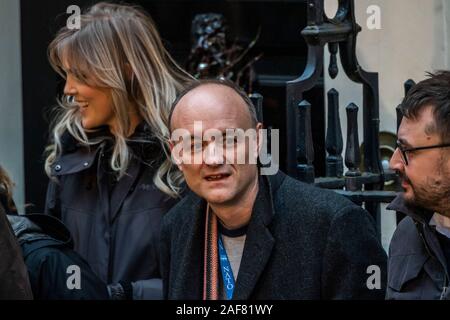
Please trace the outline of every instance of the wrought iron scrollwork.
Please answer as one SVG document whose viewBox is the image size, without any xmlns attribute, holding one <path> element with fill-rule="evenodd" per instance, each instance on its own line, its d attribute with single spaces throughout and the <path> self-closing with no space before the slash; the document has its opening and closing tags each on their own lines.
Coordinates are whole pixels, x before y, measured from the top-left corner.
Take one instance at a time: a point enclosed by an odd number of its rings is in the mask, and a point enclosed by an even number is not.
<svg viewBox="0 0 450 320">
<path fill-rule="evenodd" d="M 303 74 L 297 79 L 287 82 L 286 94 L 287 108 L 287 160 L 286 167 L 289 174 L 301 180 L 306 178 L 298 166 L 306 164 L 304 159 L 299 163 L 298 152 L 304 141 L 298 138 L 299 127 L 306 125 L 294 116 L 299 103 L 303 101 L 303 96 L 305 92 L 313 88 L 319 81 L 323 72 L 323 64 L 324 46 L 328 44 L 328 48 L 330 55 L 330 63 L 328 71 L 331 78 L 335 78 L 339 72 L 337 65 L 337 55 L 339 54 L 343 70 L 349 79 L 362 85 L 363 96 L 362 115 L 363 121 L 362 125 L 364 148 L 362 171 L 360 171 L 360 161 L 357 115 L 358 107 L 352 103 L 347 108 L 348 119 L 347 126 L 348 130 L 345 162 L 348 170 L 343 177 L 339 167 L 339 156 L 342 151 L 342 140 L 339 123 L 338 100 L 338 93 L 335 89 L 328 93 L 328 123 L 326 143 L 328 154 L 326 161 L 327 177 L 316 177 L 314 181 L 317 186 L 328 188 L 333 188 L 358 203 L 364 202 L 365 206 L 377 221 L 380 231 L 379 202 L 389 202 L 396 195 L 392 192 L 381 191 L 384 185 L 384 171 L 380 160 L 379 141 L 379 98 L 378 73 L 365 71 L 360 65 L 356 56 L 356 48 L 357 36 L 361 29 L 355 19 L 354 0 L 339 0 L 336 15 L 332 18 L 328 18 L 324 12 L 324 0 L 307 0 L 307 26 L 302 30 L 302 34 L 308 46 L 308 60 Z M 312 147 L 316 141 L 311 142 Z M 312 182 L 309 177 L 307 182 Z"/>
</svg>

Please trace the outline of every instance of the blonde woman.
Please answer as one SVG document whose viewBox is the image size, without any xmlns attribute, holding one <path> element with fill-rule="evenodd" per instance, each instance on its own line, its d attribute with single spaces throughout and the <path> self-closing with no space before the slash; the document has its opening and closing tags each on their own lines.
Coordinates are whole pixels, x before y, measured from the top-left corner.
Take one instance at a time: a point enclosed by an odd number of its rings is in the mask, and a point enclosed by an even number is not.
<svg viewBox="0 0 450 320">
<path fill-rule="evenodd" d="M 81 29 L 62 28 L 49 46 L 49 60 L 54 69 L 66 79 L 63 95 L 52 133 L 53 142 L 48 148 L 46 170 L 51 179 L 47 193 L 46 212 L 62 219 L 72 233 L 76 251 L 84 257 L 98 276 L 108 284 L 109 291 L 113 299 L 146 299 L 162 297 L 159 264 L 159 238 L 160 222 L 164 213 L 173 205 L 179 191 L 180 175 L 174 171 L 166 151 L 166 143 L 169 134 L 167 121 L 170 105 L 189 76 L 179 68 L 166 51 L 151 18 L 139 8 L 126 5 L 98 3 L 81 15 Z"/>
</svg>

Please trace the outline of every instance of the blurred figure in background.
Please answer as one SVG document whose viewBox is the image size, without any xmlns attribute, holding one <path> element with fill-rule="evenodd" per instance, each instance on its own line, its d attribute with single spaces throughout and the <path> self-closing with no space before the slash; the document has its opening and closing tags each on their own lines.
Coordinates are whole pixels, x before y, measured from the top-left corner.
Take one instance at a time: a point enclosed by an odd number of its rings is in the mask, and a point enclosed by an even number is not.
<svg viewBox="0 0 450 320">
<path fill-rule="evenodd" d="M 28 277 L 27 270 L 22 257 L 22 253 L 20 248 L 9 224 L 6 215 L 9 210 L 15 210 L 13 203 L 11 190 L 13 185 L 6 173 L 4 169 L 0 165 L 0 299 L 12 299 L 16 300 L 23 299 L 32 299 L 32 293 Z"/>
<path fill-rule="evenodd" d="M 23 269 L 22 255 L 29 273 L 23 275 L 27 282 L 29 278 L 34 299 L 41 300 L 51 299 L 74 300 L 86 299 L 87 300 L 100 299 L 104 300 L 109 298 L 107 287 L 92 271 L 89 266 L 73 249 L 73 243 L 69 231 L 58 219 L 44 214 L 36 214 L 18 215 L 12 197 L 11 191 L 12 183 L 4 170 L 0 166 L 0 183 L 2 187 L 0 193 L 0 210 L 7 214 L 7 221 L 2 213 L 1 222 L 3 231 L 3 221 L 9 230 L 9 222 L 20 245 L 20 249 L 14 241 L 13 248 L 18 249 L 18 255 L 17 262 L 10 268 L 15 271 L 8 276 L 11 281 L 15 281 L 17 285 L 21 285 L 22 281 L 17 277 L 24 272 L 16 272 Z M 14 290 L 9 289 L 5 293 L 6 298 L 19 299 Z M 0 292 L 9 288 L 0 283 Z M 8 234 L 7 232 L 1 231 L 0 236 Z M 3 251 L 1 251 L 2 262 L 7 262 L 3 258 Z M 2 238 L 2 247 L 4 242 Z"/>
</svg>

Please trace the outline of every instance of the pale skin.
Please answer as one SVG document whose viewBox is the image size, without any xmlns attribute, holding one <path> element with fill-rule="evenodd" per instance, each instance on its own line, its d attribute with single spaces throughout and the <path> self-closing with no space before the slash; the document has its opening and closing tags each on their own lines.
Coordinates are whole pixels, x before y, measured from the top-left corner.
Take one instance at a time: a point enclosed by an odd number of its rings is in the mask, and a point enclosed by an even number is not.
<svg viewBox="0 0 450 320">
<path fill-rule="evenodd" d="M 66 61 L 65 65 L 66 79 L 63 94 L 73 96 L 79 107 L 79 111 L 82 118 L 82 125 L 84 129 L 93 129 L 100 126 L 107 125 L 112 133 L 116 132 L 118 121 L 113 109 L 111 89 L 91 86 L 84 83 L 77 79 L 71 70 L 69 65 Z M 143 119 L 137 111 L 137 107 L 130 102 L 131 108 L 129 108 L 130 128 L 126 136 L 128 137 L 133 134 L 137 126 Z"/>
<path fill-rule="evenodd" d="M 210 204 L 211 209 L 217 216 L 225 227 L 230 230 L 237 229 L 248 224 L 250 220 L 253 208 L 254 203 L 257 195 L 258 189 L 258 182 L 255 178 L 254 181 L 250 189 L 247 190 L 246 194 L 243 195 L 241 201 L 238 205 L 234 205 L 230 206 L 217 204 Z"/>
<path fill-rule="evenodd" d="M 419 150 L 408 153 L 408 166 L 403 162 L 401 157 L 400 150 L 396 149 L 390 161 L 390 165 L 391 169 L 396 170 L 400 175 L 404 192 L 404 198 L 407 203 L 418 205 L 426 209 L 435 211 L 446 217 L 450 217 L 450 148 L 432 148 L 434 149 Z M 403 147 L 409 148 L 442 144 L 442 138 L 436 131 L 431 129 L 435 127 L 434 116 L 432 112 L 432 107 L 428 106 L 423 109 L 416 119 L 403 118 L 398 133 L 398 140 Z"/>
<path fill-rule="evenodd" d="M 202 164 L 189 164 L 181 163 L 177 166 L 183 172 L 186 182 L 190 189 L 206 200 L 213 211 L 227 229 L 236 229 L 249 223 L 258 190 L 258 170 L 256 164 L 228 164 L 214 152 L 203 152 Z M 214 128 L 224 132 L 228 128 L 240 128 L 246 130 L 252 128 L 259 131 L 263 126 L 259 123 L 254 126 L 247 106 L 240 96 L 231 88 L 215 84 L 204 84 L 187 93 L 178 103 L 172 116 L 171 129 L 184 128 L 194 134 L 194 121 L 202 121 L 203 131 Z M 260 144 L 258 139 L 255 149 L 242 151 L 257 155 Z M 215 143 L 210 142 L 204 148 L 216 148 Z M 213 181 L 208 180 L 211 176 L 223 177 Z M 174 142 L 170 145 L 173 150 Z M 221 157 L 227 157 L 224 153 Z"/>
</svg>

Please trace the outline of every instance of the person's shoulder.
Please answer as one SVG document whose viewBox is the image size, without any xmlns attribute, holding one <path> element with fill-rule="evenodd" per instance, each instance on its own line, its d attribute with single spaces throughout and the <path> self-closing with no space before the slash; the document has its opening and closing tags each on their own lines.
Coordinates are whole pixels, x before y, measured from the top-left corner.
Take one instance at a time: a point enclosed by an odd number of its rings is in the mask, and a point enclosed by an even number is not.
<svg viewBox="0 0 450 320">
<path fill-rule="evenodd" d="M 191 217 L 192 218 L 190 214 L 194 209 L 202 200 L 191 191 L 187 191 L 181 199 L 164 215 L 163 219 L 163 223 L 166 224 L 183 223 L 184 219 Z"/>
<path fill-rule="evenodd" d="M 400 221 L 392 237 L 390 244 L 390 256 L 400 255 L 415 254 L 419 252 L 422 252 L 423 246 L 420 236 L 414 221 L 411 217 L 407 216 Z"/>
<path fill-rule="evenodd" d="M 406 234 L 404 233 L 411 234 L 417 234 L 417 229 L 414 221 L 411 217 L 407 216 L 401 220 L 397 226 L 396 231 L 397 233 L 402 234 Z"/>
<path fill-rule="evenodd" d="M 35 275 L 44 273 L 51 274 L 59 274 L 63 269 L 65 272 L 65 266 L 70 265 L 70 261 L 68 261 L 64 248 L 54 239 L 46 240 L 47 239 L 42 239 L 31 242 L 25 242 L 21 245 L 27 267 L 30 273 Z"/>
</svg>

